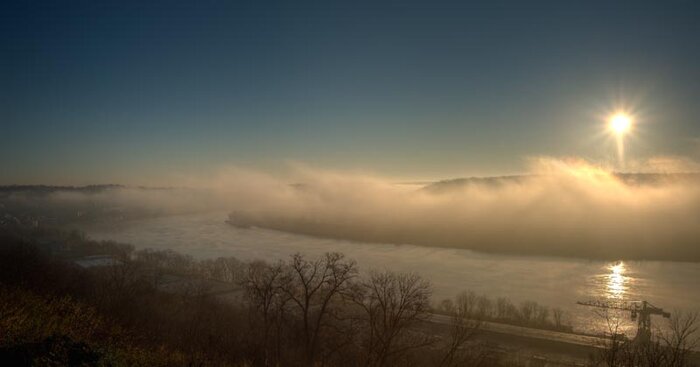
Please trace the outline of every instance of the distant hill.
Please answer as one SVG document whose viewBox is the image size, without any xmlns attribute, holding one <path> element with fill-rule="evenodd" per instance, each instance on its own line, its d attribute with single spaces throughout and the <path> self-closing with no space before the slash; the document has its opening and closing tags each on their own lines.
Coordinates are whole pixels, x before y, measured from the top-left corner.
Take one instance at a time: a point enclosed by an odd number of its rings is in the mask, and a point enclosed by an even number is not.
<svg viewBox="0 0 700 367">
<path fill-rule="evenodd" d="M 130 186 L 118 184 L 100 184 L 98 185 L 74 186 L 44 185 L 8 185 L 0 186 L 0 194 L 24 193 L 37 195 L 48 194 L 59 192 L 70 192 L 90 194 L 123 189 L 150 190 L 171 190 L 174 188 L 168 187 L 157 187 L 135 186 Z"/>
<path fill-rule="evenodd" d="M 0 193 L 11 193 L 20 192 L 41 194 L 44 193 L 46 194 L 56 192 L 73 192 L 92 193 L 125 188 L 125 186 L 116 184 L 103 184 L 101 185 L 73 186 L 38 185 L 10 185 L 0 186 Z"/>
<path fill-rule="evenodd" d="M 434 193 L 446 192 L 468 186 L 475 185 L 497 187 L 508 184 L 521 184 L 541 176 L 535 175 L 513 175 L 509 176 L 479 177 L 460 178 L 444 180 L 429 184 L 421 189 L 427 191 Z M 614 173 L 613 175 L 626 184 L 631 185 L 656 185 L 677 182 L 695 183 L 700 184 L 700 173 Z"/>
</svg>

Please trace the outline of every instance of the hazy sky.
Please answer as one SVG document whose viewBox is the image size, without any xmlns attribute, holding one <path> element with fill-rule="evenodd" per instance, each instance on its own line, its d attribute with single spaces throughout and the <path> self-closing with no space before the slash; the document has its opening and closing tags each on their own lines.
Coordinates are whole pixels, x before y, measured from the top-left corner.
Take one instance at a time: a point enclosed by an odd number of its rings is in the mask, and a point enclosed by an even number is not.
<svg viewBox="0 0 700 367">
<path fill-rule="evenodd" d="M 161 177 L 205 173 L 231 164 L 277 170 L 285 161 L 298 161 L 321 167 L 364 170 L 404 179 L 420 179 L 516 173 L 523 170 L 523 158 L 536 155 L 577 156 L 599 161 L 611 160 L 615 151 L 601 132 L 604 114 L 623 104 L 638 114 L 639 127 L 628 144 L 628 157 L 671 155 L 699 158 L 700 116 L 700 7 L 696 1 L 672 2 L 490 2 L 333 2 L 201 1 L 130 1 L 4 2 L 0 7 L 0 183 L 84 183 L 103 182 L 148 183 Z"/>
</svg>

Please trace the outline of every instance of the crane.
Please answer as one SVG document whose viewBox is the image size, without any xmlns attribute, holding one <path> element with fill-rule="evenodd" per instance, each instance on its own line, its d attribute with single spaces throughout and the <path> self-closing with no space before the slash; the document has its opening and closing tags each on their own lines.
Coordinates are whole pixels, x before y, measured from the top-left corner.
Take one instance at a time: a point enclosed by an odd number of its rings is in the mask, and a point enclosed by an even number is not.
<svg viewBox="0 0 700 367">
<path fill-rule="evenodd" d="M 659 315 L 665 318 L 670 318 L 670 313 L 665 311 L 661 308 L 655 306 L 646 301 L 606 301 L 594 300 L 592 301 L 578 301 L 577 304 L 587 306 L 608 309 L 613 309 L 626 311 L 630 311 L 632 321 L 637 321 L 638 326 L 637 333 L 635 337 L 635 342 L 645 342 L 650 340 L 651 336 L 651 315 Z"/>
</svg>

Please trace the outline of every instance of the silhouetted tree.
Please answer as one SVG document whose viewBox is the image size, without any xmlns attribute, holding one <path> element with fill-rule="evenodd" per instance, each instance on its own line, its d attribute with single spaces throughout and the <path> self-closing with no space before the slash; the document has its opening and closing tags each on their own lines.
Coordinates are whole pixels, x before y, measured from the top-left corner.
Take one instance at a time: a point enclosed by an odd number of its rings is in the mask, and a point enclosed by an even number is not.
<svg viewBox="0 0 700 367">
<path fill-rule="evenodd" d="M 400 274 L 389 272 L 373 272 L 362 284 L 362 295 L 358 303 L 364 310 L 366 315 L 367 329 L 364 344 L 366 354 L 365 365 L 370 366 L 386 366 L 398 360 L 411 350 L 432 344 L 433 338 L 412 330 L 419 323 L 428 319 L 430 310 L 429 301 L 432 291 L 430 283 L 415 274 Z"/>
<path fill-rule="evenodd" d="M 242 283 L 254 314 L 259 317 L 261 325 L 254 325 L 254 329 L 262 329 L 262 340 L 261 342 L 263 365 L 267 366 L 271 364 L 270 350 L 273 348 L 270 342 L 270 334 L 274 326 L 277 325 L 278 331 L 274 345 L 276 350 L 274 354 L 278 364 L 280 355 L 280 329 L 285 307 L 289 298 L 287 294 L 282 289 L 282 283 L 286 269 L 283 263 L 270 264 L 260 261 L 256 261 L 249 265 L 246 277 Z"/>
<path fill-rule="evenodd" d="M 467 344 L 475 337 L 483 321 L 482 320 L 486 313 L 484 309 L 482 300 L 486 297 L 480 297 L 476 307 L 474 307 L 474 294 L 471 292 L 464 292 L 456 297 L 456 302 L 443 302 L 443 305 L 447 307 L 446 311 L 452 315 L 452 321 L 446 347 L 445 348 L 444 354 L 437 365 L 441 367 L 464 366 L 478 366 L 484 361 L 485 353 L 478 345 L 467 348 Z"/>
<path fill-rule="evenodd" d="M 689 359 L 691 354 L 698 345 L 698 312 L 674 313 L 668 321 L 666 330 L 660 329 L 649 340 L 639 339 L 630 340 L 621 333 L 621 316 L 619 312 L 612 312 L 605 310 L 596 312 L 605 322 L 608 328 L 609 334 L 599 354 L 594 360 L 595 365 L 610 367 L 686 367 L 691 365 Z"/>
<path fill-rule="evenodd" d="M 351 281 L 358 275 L 355 261 L 345 260 L 344 254 L 336 253 L 327 253 L 323 257 L 313 260 L 308 260 L 300 254 L 293 255 L 282 278 L 281 290 L 286 294 L 300 316 L 301 326 L 301 337 L 304 363 L 311 367 L 316 361 L 318 356 L 321 334 L 324 328 L 328 326 L 326 322 L 332 311 L 335 301 L 342 297 L 351 287 Z"/>
</svg>

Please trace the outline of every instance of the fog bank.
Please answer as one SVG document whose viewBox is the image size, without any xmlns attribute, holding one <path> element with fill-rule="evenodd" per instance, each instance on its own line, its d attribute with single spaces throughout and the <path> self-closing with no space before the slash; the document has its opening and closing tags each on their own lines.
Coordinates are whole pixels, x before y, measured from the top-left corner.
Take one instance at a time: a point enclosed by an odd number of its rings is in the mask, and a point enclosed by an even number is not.
<svg viewBox="0 0 700 367">
<path fill-rule="evenodd" d="M 323 237 L 382 243 L 451 247 L 503 253 L 563 256 L 606 259 L 640 259 L 700 261 L 700 174 L 618 174 L 583 161 L 540 158 L 533 160 L 529 174 L 506 177 L 459 179 L 427 184 L 397 184 L 394 180 L 353 172 L 342 172 L 296 167 L 288 175 L 273 175 L 249 170 L 231 169 L 215 177 L 191 179 L 183 183 L 188 189 L 151 189 L 120 187 L 84 190 L 50 190 L 40 195 L 13 191 L 4 195 L 0 204 L 7 210 L 19 205 L 46 216 L 46 207 L 52 207 L 57 216 L 100 217 L 109 222 L 115 218 L 127 220 L 147 216 L 218 210 L 231 212 L 230 223 L 241 227 L 254 226 Z"/>
<path fill-rule="evenodd" d="M 492 252 L 614 259 L 646 259 L 700 261 L 700 176 L 692 174 L 617 174 L 581 161 L 566 161 L 543 158 L 533 161 L 531 175 L 496 178 L 446 181 L 422 187 L 395 184 L 390 181 L 364 175 L 302 169 L 297 172 L 295 185 L 260 174 L 237 174 L 228 187 L 220 187 L 219 194 L 229 199 L 232 207 L 231 222 L 240 226 L 256 226 L 317 236 L 375 242 L 464 248 Z"/>
</svg>

